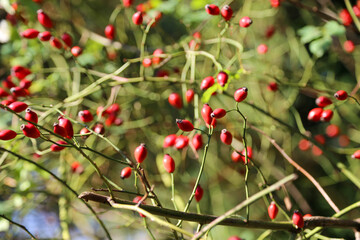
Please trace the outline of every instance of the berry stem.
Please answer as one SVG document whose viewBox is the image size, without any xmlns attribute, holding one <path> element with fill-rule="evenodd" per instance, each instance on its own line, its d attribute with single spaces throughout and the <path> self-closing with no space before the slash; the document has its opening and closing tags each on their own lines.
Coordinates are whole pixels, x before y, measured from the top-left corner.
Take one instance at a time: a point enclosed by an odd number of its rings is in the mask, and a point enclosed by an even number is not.
<svg viewBox="0 0 360 240">
<path fill-rule="evenodd" d="M 116 18 L 121 11 L 122 9 L 122 5 L 120 4 L 116 6 L 116 7 L 111 14 L 109 20 L 109 24 L 115 25 Z"/>
<path fill-rule="evenodd" d="M 360 105 L 359 101 L 353 96 L 349 95 L 347 96 L 352 99 L 360 106 Z"/>
<path fill-rule="evenodd" d="M 219 34 L 218 38 L 217 49 L 216 60 L 218 60 L 220 56 L 221 48 L 221 43 L 222 37 L 225 33 L 227 30 L 229 26 L 229 22 L 227 20 L 225 23 L 225 26 Z"/>
<path fill-rule="evenodd" d="M 156 240 L 156 239 L 152 233 L 147 223 L 147 222 L 146 218 L 143 218 L 144 225 L 146 229 L 152 240 Z"/>
<path fill-rule="evenodd" d="M 147 35 L 152 25 L 155 21 L 155 19 L 152 19 L 147 25 L 145 29 L 143 34 L 142 39 L 140 46 L 140 56 L 141 62 L 143 61 L 144 57 L 144 53 L 145 45 L 147 37 Z M 144 77 L 144 72 L 145 68 L 144 68 L 143 64 L 140 64 L 140 77 Z"/>
<path fill-rule="evenodd" d="M 174 175 L 173 173 L 169 174 L 171 175 L 171 187 L 172 195 L 171 200 L 173 203 L 175 211 L 176 210 L 178 210 L 175 199 L 175 188 Z"/>
</svg>

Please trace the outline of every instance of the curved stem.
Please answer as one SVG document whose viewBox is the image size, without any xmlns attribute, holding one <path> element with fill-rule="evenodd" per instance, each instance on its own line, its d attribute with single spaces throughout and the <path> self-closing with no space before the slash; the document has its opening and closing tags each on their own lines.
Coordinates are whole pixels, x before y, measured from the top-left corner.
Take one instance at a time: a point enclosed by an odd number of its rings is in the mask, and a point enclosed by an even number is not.
<svg viewBox="0 0 360 240">
<path fill-rule="evenodd" d="M 145 29 L 143 34 L 141 43 L 140 48 L 140 57 L 141 61 L 140 66 L 140 77 L 143 77 L 144 75 L 144 67 L 142 63 L 142 62 L 144 58 L 144 52 L 145 46 L 147 35 L 152 25 L 155 21 L 155 19 L 152 19 L 147 25 Z"/>
<path fill-rule="evenodd" d="M 25 226 L 20 224 L 16 222 L 15 222 L 9 218 L 2 214 L 0 214 L 0 218 L 3 218 L 10 222 L 10 223 L 15 225 L 23 229 L 31 238 L 32 239 L 37 239 Z"/>
</svg>

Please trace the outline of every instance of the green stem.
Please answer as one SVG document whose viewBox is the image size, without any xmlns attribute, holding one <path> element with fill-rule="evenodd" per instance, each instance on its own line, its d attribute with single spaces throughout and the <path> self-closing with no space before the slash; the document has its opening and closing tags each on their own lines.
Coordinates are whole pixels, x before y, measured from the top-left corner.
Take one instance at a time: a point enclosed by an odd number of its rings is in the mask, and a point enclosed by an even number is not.
<svg viewBox="0 0 360 240">
<path fill-rule="evenodd" d="M 156 239 L 149 228 L 148 224 L 145 217 L 144 219 L 143 217 L 144 225 L 152 240 L 156 240 Z"/>
<path fill-rule="evenodd" d="M 143 34 L 142 39 L 140 46 L 140 57 L 141 61 L 140 66 L 140 77 L 143 77 L 144 75 L 144 67 L 142 63 L 142 62 L 144 58 L 144 52 L 145 46 L 147 35 L 152 25 L 155 21 L 155 19 L 152 19 L 147 25 L 145 29 Z"/>
<path fill-rule="evenodd" d="M 345 5 L 351 16 L 358 31 L 360 32 L 360 22 L 354 12 L 350 2 L 349 0 L 344 0 Z"/>
<path fill-rule="evenodd" d="M 122 8 L 122 6 L 120 3 L 113 11 L 110 16 L 109 21 L 109 23 L 114 25 L 115 23 L 116 18 L 120 12 Z"/>
<path fill-rule="evenodd" d="M 172 196 L 171 200 L 173 203 L 175 211 L 176 210 L 178 210 L 175 199 L 175 186 L 174 179 L 174 175 L 175 174 L 171 173 L 171 188 Z"/>
<path fill-rule="evenodd" d="M 4 215 L 0 214 L 0 218 L 3 218 L 10 222 L 10 223 L 15 225 L 23 229 L 31 238 L 31 239 L 35 239 L 35 240 L 37 239 L 25 226 L 13 221 L 14 220 L 12 220 Z"/>
</svg>

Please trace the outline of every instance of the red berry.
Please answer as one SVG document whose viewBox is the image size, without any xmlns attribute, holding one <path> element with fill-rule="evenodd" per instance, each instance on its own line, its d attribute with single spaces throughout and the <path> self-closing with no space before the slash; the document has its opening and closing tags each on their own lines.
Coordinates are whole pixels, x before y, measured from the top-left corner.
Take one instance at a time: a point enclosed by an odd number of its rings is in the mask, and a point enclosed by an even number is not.
<svg viewBox="0 0 360 240">
<path fill-rule="evenodd" d="M 242 161 L 242 155 L 238 153 L 238 152 L 234 150 L 231 155 L 231 157 L 232 161 L 236 163 L 240 161 L 241 159 Z"/>
<path fill-rule="evenodd" d="M 358 150 L 354 152 L 351 157 L 355 159 L 360 159 L 360 150 Z"/>
<path fill-rule="evenodd" d="M 327 106 L 331 104 L 332 104 L 332 103 L 331 99 L 325 96 L 319 96 L 315 101 L 316 105 L 322 108 Z"/>
<path fill-rule="evenodd" d="M 326 131 L 327 136 L 331 138 L 335 137 L 339 134 L 340 130 L 338 126 L 333 124 L 329 124 L 331 125 L 327 126 Z"/>
<path fill-rule="evenodd" d="M 60 145 L 64 145 L 68 144 L 65 142 L 66 141 L 60 140 L 56 142 L 58 144 L 52 144 L 50 148 L 52 152 L 57 152 L 62 150 L 65 149 L 65 146 L 58 146 Z"/>
<path fill-rule="evenodd" d="M 57 123 L 54 123 L 53 126 L 53 132 L 65 138 L 67 137 L 67 134 L 65 128 L 61 126 Z"/>
<path fill-rule="evenodd" d="M 7 100 L 9 99 L 1 101 L 1 104 L 5 106 L 7 106 L 14 102 L 13 100 Z"/>
<path fill-rule="evenodd" d="M 10 95 L 4 90 L 5 89 L 0 88 L 0 97 L 6 97 Z"/>
<path fill-rule="evenodd" d="M 175 142 L 177 137 L 176 134 L 173 134 L 166 136 L 163 143 L 163 147 L 166 148 L 172 146 L 174 146 Z"/>
<path fill-rule="evenodd" d="M 10 140 L 16 137 L 17 135 L 17 133 L 16 132 L 12 130 L 7 129 L 5 130 L 1 130 L 0 133 L 0 140 L 1 140 L 5 141 Z"/>
<path fill-rule="evenodd" d="M 200 89 L 203 90 L 205 90 L 209 88 L 214 85 L 215 81 L 213 77 L 211 76 L 207 76 L 209 77 L 204 78 L 201 83 Z"/>
<path fill-rule="evenodd" d="M 152 64 L 152 60 L 149 58 L 144 58 L 142 63 L 145 68 L 146 66 L 146 68 L 151 66 Z"/>
<path fill-rule="evenodd" d="M 213 118 L 218 118 L 216 119 L 224 117 L 226 114 L 226 110 L 219 108 L 217 109 L 216 109 L 209 115 Z"/>
<path fill-rule="evenodd" d="M 76 161 L 72 163 L 71 166 L 71 172 L 74 173 L 82 174 L 84 170 L 83 166 L 78 162 Z"/>
<path fill-rule="evenodd" d="M 61 49 L 62 48 L 62 44 L 59 39 L 55 37 L 51 37 L 50 40 L 50 44 L 54 47 L 58 49 Z"/>
<path fill-rule="evenodd" d="M 186 99 L 187 103 L 189 103 L 193 100 L 194 96 L 195 93 L 193 89 L 188 89 L 186 92 Z"/>
<path fill-rule="evenodd" d="M 241 18 L 239 22 L 240 27 L 244 27 L 245 28 L 249 27 L 252 23 L 252 21 L 249 17 L 245 16 L 246 17 Z"/>
<path fill-rule="evenodd" d="M 310 214 L 306 214 L 302 217 L 305 218 L 312 217 L 312 215 Z"/>
<path fill-rule="evenodd" d="M 278 84 L 275 82 L 270 82 L 267 87 L 268 90 L 270 91 L 274 91 L 274 92 L 278 90 Z"/>
<path fill-rule="evenodd" d="M 203 109 L 202 107 L 201 114 L 203 119 L 208 126 L 212 123 L 212 119 L 211 114 L 213 112 L 211 108 L 208 104 L 204 104 Z"/>
<path fill-rule="evenodd" d="M 201 33 L 199 32 L 194 32 L 192 36 L 196 39 L 201 39 Z"/>
<path fill-rule="evenodd" d="M 273 8 L 276 8 L 280 6 L 280 0 L 270 0 L 270 3 Z"/>
<path fill-rule="evenodd" d="M 201 186 L 199 185 L 201 184 L 199 184 L 196 189 L 195 194 L 194 196 L 196 201 L 198 202 L 202 199 L 204 191 L 203 190 Z"/>
<path fill-rule="evenodd" d="M 327 110 L 323 110 L 323 111 L 320 118 L 321 121 L 326 122 L 330 121 L 333 116 L 333 111 L 329 109 L 325 109 Z"/>
<path fill-rule="evenodd" d="M 45 31 L 38 34 L 38 39 L 41 41 L 49 41 L 52 36 L 52 35 L 49 31 Z"/>
<path fill-rule="evenodd" d="M 217 76 L 217 80 L 220 85 L 220 86 L 224 87 L 228 80 L 228 74 L 222 71 L 220 72 L 219 72 Z"/>
<path fill-rule="evenodd" d="M 115 27 L 111 24 L 110 24 L 106 26 L 104 31 L 105 33 L 105 35 L 108 39 L 113 40 L 115 36 Z"/>
<path fill-rule="evenodd" d="M 320 121 L 322 112 L 323 112 L 323 109 L 321 108 L 315 108 L 311 110 L 310 110 L 307 117 L 308 120 L 316 122 Z"/>
<path fill-rule="evenodd" d="M 307 139 L 303 139 L 299 141 L 298 146 L 300 150 L 305 151 L 309 149 L 310 149 L 311 145 L 310 141 L 306 140 Z"/>
<path fill-rule="evenodd" d="M 315 134 L 314 138 L 316 141 L 323 145 L 324 145 L 326 140 L 324 136 L 320 134 L 316 135 Z"/>
<path fill-rule="evenodd" d="M 354 7 L 353 5 L 353 10 L 356 16 L 359 17 L 360 17 L 360 8 L 359 7 L 355 5 Z"/>
<path fill-rule="evenodd" d="M 339 141 L 339 145 L 342 147 L 345 147 L 349 145 L 350 141 L 349 137 L 345 134 L 341 134 L 343 135 L 340 135 L 338 141 Z"/>
<path fill-rule="evenodd" d="M 38 122 L 38 116 L 35 112 L 30 109 L 32 108 L 27 108 L 26 111 L 25 115 L 25 119 L 31 122 L 33 122 L 37 124 Z"/>
<path fill-rule="evenodd" d="M 26 103 L 22 102 L 14 102 L 12 103 L 8 106 L 8 107 L 15 112 L 19 113 L 27 109 L 28 105 Z"/>
<path fill-rule="evenodd" d="M 52 28 L 53 25 L 51 20 L 47 14 L 42 11 L 44 10 L 40 9 L 37 12 L 37 17 L 40 24 L 47 28 Z"/>
<path fill-rule="evenodd" d="M 59 126 L 63 127 L 65 130 L 66 134 L 66 138 L 71 139 L 73 136 L 74 135 L 73 128 L 71 121 L 67 119 L 62 116 L 61 115 L 58 119 L 59 123 Z"/>
<path fill-rule="evenodd" d="M 189 48 L 192 50 L 198 50 L 200 47 L 200 43 L 193 39 L 189 42 Z"/>
<path fill-rule="evenodd" d="M 75 46 L 71 48 L 71 52 L 73 56 L 77 57 L 82 54 L 82 50 L 79 46 Z"/>
<path fill-rule="evenodd" d="M 253 154 L 252 149 L 250 146 L 247 146 L 247 151 L 248 161 L 252 160 L 251 159 Z M 245 148 L 244 148 L 241 153 L 241 158 L 244 164 L 246 163 L 246 159 L 245 157 L 246 153 L 245 152 Z"/>
<path fill-rule="evenodd" d="M 245 99 L 246 99 L 248 93 L 248 89 L 246 87 L 242 87 L 242 88 L 237 89 L 234 94 L 234 98 L 236 102 L 240 102 L 244 100 Z"/>
<path fill-rule="evenodd" d="M 142 13 L 141 11 L 137 11 L 137 12 L 133 14 L 132 19 L 133 23 L 137 25 L 141 25 L 143 22 L 143 18 Z"/>
<path fill-rule="evenodd" d="M 175 169 L 175 162 L 173 158 L 168 154 L 167 153 L 164 157 L 163 162 L 164 167 L 167 172 L 169 173 L 173 173 Z"/>
<path fill-rule="evenodd" d="M 124 7 L 130 7 L 133 3 L 134 0 L 122 0 Z"/>
<path fill-rule="evenodd" d="M 192 131 L 194 128 L 193 124 L 189 121 L 184 119 L 176 119 L 176 122 L 179 128 L 180 129 L 184 131 Z"/>
<path fill-rule="evenodd" d="M 257 52 L 260 54 L 266 54 L 268 50 L 268 46 L 265 44 L 260 44 L 257 48 Z"/>
<path fill-rule="evenodd" d="M 244 240 L 240 238 L 241 237 L 236 236 L 232 236 L 227 239 L 228 240 Z"/>
<path fill-rule="evenodd" d="M 351 25 L 351 24 L 353 21 L 351 16 L 347 9 L 343 9 L 339 14 L 339 16 L 342 21 L 343 25 L 347 26 Z"/>
<path fill-rule="evenodd" d="M 169 104 L 176 108 L 181 109 L 183 105 L 182 103 L 182 99 L 180 95 L 177 93 L 171 93 L 168 98 L 168 102 L 171 103 Z"/>
<path fill-rule="evenodd" d="M 214 4 L 207 4 L 205 7 L 206 12 L 211 15 L 219 15 L 220 12 L 219 7 Z"/>
<path fill-rule="evenodd" d="M 297 227 L 295 228 L 302 228 L 304 227 L 304 223 L 303 216 L 298 212 L 300 211 L 295 211 L 292 217 L 293 224 Z"/>
<path fill-rule="evenodd" d="M 79 111 L 78 115 L 81 121 L 84 122 L 91 122 L 93 120 L 93 116 L 89 110 L 81 110 L 83 111 Z"/>
<path fill-rule="evenodd" d="M 24 135 L 30 138 L 36 138 L 40 137 L 40 133 L 38 129 L 32 124 L 28 123 L 29 124 L 22 124 L 20 127 L 20 128 L 23 132 Z"/>
<path fill-rule="evenodd" d="M 267 38 L 271 38 L 273 35 L 275 31 L 275 27 L 274 26 L 271 26 L 267 27 L 265 34 L 266 39 Z"/>
<path fill-rule="evenodd" d="M 15 85 L 12 80 L 12 76 L 8 76 L 3 82 L 2 80 L 2 83 L 4 87 L 4 88 L 11 89 L 12 87 L 16 87 L 16 83 Z M 25 78 L 25 77 L 26 76 L 22 77 Z"/>
<path fill-rule="evenodd" d="M 224 19 L 226 20 L 224 21 L 228 21 L 232 18 L 233 12 L 233 11 L 231 7 L 227 5 L 225 5 L 221 10 L 221 14 Z"/>
<path fill-rule="evenodd" d="M 188 147 L 189 140 L 187 136 L 186 136 L 181 135 L 177 137 L 175 141 L 175 148 L 180 149 L 182 149 L 186 147 L 187 145 Z"/>
<path fill-rule="evenodd" d="M 334 97 L 338 100 L 346 100 L 348 96 L 347 92 L 343 90 L 341 90 L 337 91 L 334 95 Z"/>
<path fill-rule="evenodd" d="M 84 139 L 86 139 L 89 135 L 90 132 L 91 134 L 90 130 L 89 130 L 85 127 L 80 130 L 80 135 L 83 135 L 81 137 Z"/>
<path fill-rule="evenodd" d="M 25 38 L 29 39 L 33 39 L 37 37 L 39 33 L 40 32 L 34 29 L 27 29 L 20 34 L 20 35 Z"/>
<path fill-rule="evenodd" d="M 29 91 L 26 89 L 19 87 L 14 87 L 10 89 L 10 92 L 16 97 L 23 97 L 29 95 Z"/>
<path fill-rule="evenodd" d="M 318 156 L 322 155 L 323 151 L 318 147 L 317 146 L 313 146 L 312 149 L 312 153 L 314 156 Z"/>
<path fill-rule="evenodd" d="M 16 77 L 21 80 L 25 78 L 27 75 L 31 74 L 31 71 L 29 69 L 22 66 L 16 65 L 11 68 L 11 73 Z M 16 86 L 15 84 L 14 88 Z"/>
<path fill-rule="evenodd" d="M 147 155 L 147 151 L 146 147 L 144 143 L 141 144 L 135 149 L 134 154 L 135 159 L 138 163 L 142 163 L 145 159 Z"/>
<path fill-rule="evenodd" d="M 200 149 L 203 145 L 203 142 L 201 134 L 198 134 L 198 133 L 194 135 L 192 139 L 192 145 L 194 146 L 195 150 L 196 150 Z"/>
<path fill-rule="evenodd" d="M 19 87 L 27 90 L 28 89 L 29 89 L 32 83 L 32 82 L 26 79 L 22 79 L 19 84 Z"/>
<path fill-rule="evenodd" d="M 123 168 L 121 172 L 121 176 L 119 176 L 123 179 L 128 178 L 131 176 L 132 171 L 131 167 L 127 167 Z"/>
<path fill-rule="evenodd" d="M 156 49 L 153 53 L 152 63 L 155 65 L 159 64 L 161 62 L 162 58 L 158 56 L 165 53 L 163 51 L 162 49 Z"/>
<path fill-rule="evenodd" d="M 232 134 L 230 132 L 225 129 L 224 128 L 221 132 L 220 137 L 221 140 L 224 144 L 229 145 L 232 143 Z"/>
<path fill-rule="evenodd" d="M 116 115 L 120 113 L 121 112 L 121 108 L 120 108 L 119 104 L 115 103 L 111 105 L 109 106 L 111 107 L 109 107 L 104 111 L 108 114 L 114 114 Z"/>
<path fill-rule="evenodd" d="M 343 48 L 346 52 L 351 53 L 355 50 L 355 46 L 353 42 L 354 41 L 348 40 L 344 42 L 343 47 Z"/>
<path fill-rule="evenodd" d="M 72 37 L 67 33 L 63 33 L 61 37 L 62 41 L 69 47 L 71 47 L 73 43 Z"/>
<path fill-rule="evenodd" d="M 102 135 L 105 133 L 105 129 L 103 124 L 102 123 L 98 123 L 94 126 L 93 126 L 92 130 L 96 133 Z"/>
<path fill-rule="evenodd" d="M 141 196 L 138 196 L 134 198 L 133 201 L 135 203 L 139 203 L 142 198 Z M 146 217 L 146 216 L 140 213 L 138 214 L 142 217 Z M 141 203 L 145 205 L 145 202 L 144 201 Z"/>
<path fill-rule="evenodd" d="M 278 208 L 276 204 L 274 203 L 276 202 L 271 202 L 271 203 L 268 208 L 268 212 L 269 216 L 272 220 L 275 219 L 278 213 Z"/>
</svg>

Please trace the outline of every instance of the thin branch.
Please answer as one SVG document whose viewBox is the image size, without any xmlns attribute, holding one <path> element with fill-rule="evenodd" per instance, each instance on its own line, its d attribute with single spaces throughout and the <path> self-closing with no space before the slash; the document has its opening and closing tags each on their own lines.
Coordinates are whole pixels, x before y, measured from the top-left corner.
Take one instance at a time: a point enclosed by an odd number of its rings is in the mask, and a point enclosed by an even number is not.
<svg viewBox="0 0 360 240">
<path fill-rule="evenodd" d="M 25 226 L 13 221 L 9 218 L 4 215 L 0 214 L 0 217 L 5 219 L 10 222 L 10 223 L 15 225 L 21 228 L 26 232 L 27 232 L 29 236 L 33 239 L 37 239 Z"/>
</svg>

